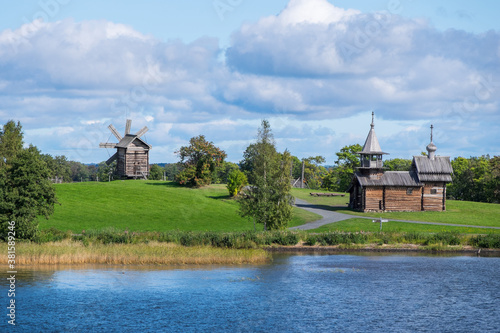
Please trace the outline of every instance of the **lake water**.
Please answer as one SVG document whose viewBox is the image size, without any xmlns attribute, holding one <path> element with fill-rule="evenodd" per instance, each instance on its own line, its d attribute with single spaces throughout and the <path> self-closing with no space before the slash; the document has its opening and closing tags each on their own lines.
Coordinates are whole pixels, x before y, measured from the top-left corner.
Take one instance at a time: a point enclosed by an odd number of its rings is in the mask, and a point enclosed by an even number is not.
<svg viewBox="0 0 500 333">
<path fill-rule="evenodd" d="M 277 255 L 271 264 L 254 266 L 206 267 L 162 269 L 155 268 L 89 267 L 29 270 L 17 273 L 16 298 L 16 331 L 107 332 L 113 331 L 220 332 L 500 332 L 500 258 L 468 257 L 464 256 L 446 257 L 387 255 Z M 0 300 L 5 306 L 0 331 L 10 327 L 7 323 L 7 287 L 5 282 Z"/>
</svg>

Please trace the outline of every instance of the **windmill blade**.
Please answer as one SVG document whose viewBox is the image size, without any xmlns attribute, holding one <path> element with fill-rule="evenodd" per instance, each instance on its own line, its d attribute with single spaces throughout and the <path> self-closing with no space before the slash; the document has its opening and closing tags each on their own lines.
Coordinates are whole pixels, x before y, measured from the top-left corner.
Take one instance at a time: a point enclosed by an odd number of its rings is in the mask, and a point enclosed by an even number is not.
<svg viewBox="0 0 500 333">
<path fill-rule="evenodd" d="M 110 165 L 113 161 L 117 159 L 118 155 L 118 153 L 116 153 L 110 157 L 105 163 L 108 165 Z"/>
<path fill-rule="evenodd" d="M 108 127 L 109 129 L 112 133 L 119 141 L 122 140 L 122 137 L 118 132 L 115 127 L 111 124 Z"/>
<path fill-rule="evenodd" d="M 144 126 L 144 127 L 134 135 L 138 136 L 136 137 L 139 138 L 143 135 L 149 130 L 147 126 Z"/>
<path fill-rule="evenodd" d="M 127 119 L 126 122 L 125 135 L 130 134 L 130 130 L 132 121 L 131 119 Z"/>
<path fill-rule="evenodd" d="M 99 146 L 101 148 L 114 148 L 116 147 L 117 143 L 100 143 Z"/>
</svg>

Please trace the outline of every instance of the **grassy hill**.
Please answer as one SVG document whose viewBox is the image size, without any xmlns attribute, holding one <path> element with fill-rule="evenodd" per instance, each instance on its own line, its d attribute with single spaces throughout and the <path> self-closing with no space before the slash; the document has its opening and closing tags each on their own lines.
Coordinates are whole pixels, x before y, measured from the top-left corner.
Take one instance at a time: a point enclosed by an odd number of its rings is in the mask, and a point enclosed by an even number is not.
<svg viewBox="0 0 500 333">
<path fill-rule="evenodd" d="M 250 221 L 239 216 L 237 202 L 229 198 L 225 185 L 214 185 L 199 189 L 192 189 L 179 186 L 172 182 L 150 181 L 129 181 L 71 183 L 55 185 L 58 201 L 62 204 L 55 207 L 55 212 L 49 220 L 40 219 L 40 229 L 55 228 L 61 230 L 70 230 L 75 233 L 79 233 L 83 230 L 112 227 L 124 230 L 135 231 L 199 230 L 222 231 L 236 231 L 253 230 L 253 225 Z M 294 218 L 290 226 L 299 225 L 317 219 L 317 215 L 294 208 Z M 262 226 L 257 225 L 257 230 L 261 230 Z"/>
<path fill-rule="evenodd" d="M 237 202 L 229 197 L 225 185 L 213 185 L 198 189 L 181 187 L 172 182 L 150 181 L 131 181 L 95 182 L 60 184 L 55 185 L 58 199 L 61 204 L 56 206 L 54 215 L 48 220 L 40 219 L 40 229 L 56 228 L 63 231 L 70 230 L 74 233 L 81 233 L 82 230 L 112 228 L 133 231 L 166 231 L 170 230 L 203 231 L 240 231 L 253 230 L 253 222 L 239 216 Z M 375 213 L 376 217 L 383 216 L 384 218 L 471 225 L 500 226 L 500 205 L 457 201 L 447 201 L 447 212 Z M 347 210 L 348 197 L 311 197 L 309 189 L 293 189 L 292 194 L 297 197 L 339 212 L 355 215 L 373 216 L 373 213 L 361 213 Z M 451 227 L 429 226 L 392 222 L 383 226 L 385 231 L 419 231 L 424 232 L 455 231 L 463 233 L 487 233 L 496 231 L 479 229 Z M 377 231 L 378 226 L 368 221 L 354 217 L 353 219 L 325 226 L 314 231 L 340 230 L 347 231 Z M 319 219 L 318 215 L 294 207 L 294 216 L 290 226 L 295 226 Z M 262 230 L 262 226 L 258 225 L 256 230 Z"/>
</svg>

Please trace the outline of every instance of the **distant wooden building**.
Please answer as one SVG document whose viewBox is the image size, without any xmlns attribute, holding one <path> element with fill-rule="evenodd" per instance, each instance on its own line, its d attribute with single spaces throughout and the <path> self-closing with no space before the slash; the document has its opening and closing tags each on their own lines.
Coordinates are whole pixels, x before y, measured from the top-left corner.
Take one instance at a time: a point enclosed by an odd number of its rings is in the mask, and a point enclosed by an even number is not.
<svg viewBox="0 0 500 333">
<path fill-rule="evenodd" d="M 452 181 L 451 175 L 453 171 L 451 165 L 449 157 L 435 156 L 437 148 L 432 141 L 432 132 L 433 126 L 431 126 L 431 143 L 427 146 L 428 156 L 414 156 L 410 171 L 385 171 L 382 158 L 387 153 L 382 152 L 374 130 L 373 113 L 372 118 L 371 128 L 360 155 L 361 165 L 355 173 L 349 190 L 350 196 L 349 207 L 358 210 L 366 212 L 395 211 L 446 211 L 446 184 Z"/>
<path fill-rule="evenodd" d="M 119 141 L 118 143 L 100 143 L 100 148 L 115 148 L 117 149 L 116 153 L 109 158 L 105 163 L 109 165 L 116 160 L 117 164 L 116 174 L 122 178 L 142 178 L 146 179 L 149 175 L 149 151 L 152 147 L 140 138 L 143 135 L 149 130 L 146 126 L 135 134 L 130 134 L 131 120 L 127 119 L 126 123 L 125 136 L 123 137 L 119 134 L 115 127 L 111 124 L 108 127 L 112 133 Z"/>
</svg>

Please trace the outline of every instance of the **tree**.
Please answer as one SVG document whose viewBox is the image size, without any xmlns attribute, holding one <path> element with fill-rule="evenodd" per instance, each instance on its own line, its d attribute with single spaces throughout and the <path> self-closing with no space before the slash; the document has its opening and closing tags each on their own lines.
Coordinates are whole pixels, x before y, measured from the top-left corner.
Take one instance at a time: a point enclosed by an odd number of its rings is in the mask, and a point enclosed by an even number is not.
<svg viewBox="0 0 500 333">
<path fill-rule="evenodd" d="M 499 203 L 500 201 L 500 156 L 496 156 L 490 160 L 491 168 L 490 186 L 492 191 L 493 202 Z"/>
<path fill-rule="evenodd" d="M 411 167 L 412 161 L 413 160 L 396 158 L 395 159 L 391 159 L 384 161 L 384 167 L 389 171 L 409 171 Z"/>
<path fill-rule="evenodd" d="M 314 157 L 310 157 L 303 159 L 304 165 L 304 177 L 310 189 L 318 189 L 321 187 L 322 181 L 323 176 L 327 173 L 325 168 L 319 165 L 320 164 L 325 162 L 325 158 L 322 156 L 316 156 Z"/>
<path fill-rule="evenodd" d="M 96 175 L 95 173 L 96 179 L 94 179 L 102 182 L 106 182 L 114 179 L 114 175 L 116 170 L 117 163 L 115 159 L 111 164 L 107 165 L 105 161 L 100 162 L 97 166 Z"/>
<path fill-rule="evenodd" d="M 251 145 L 252 157 L 246 160 L 252 176 L 252 185 L 245 192 L 246 195 L 239 200 L 241 215 L 253 218 L 255 223 L 260 223 L 264 225 L 264 230 L 285 229 L 291 219 L 292 213 L 292 206 L 294 199 L 290 194 L 291 184 L 290 171 L 292 158 L 288 151 L 280 155 L 276 150 L 274 140 L 268 120 L 263 120 L 262 125 L 258 132 L 257 143 Z M 246 151 L 249 151 L 250 145 Z"/>
<path fill-rule="evenodd" d="M 495 173 L 495 159 L 490 159 L 489 155 L 478 157 L 471 157 L 468 159 L 462 157 L 458 157 L 451 161 L 453 172 L 453 181 L 448 187 L 447 193 L 449 197 L 459 200 L 463 200 L 483 202 L 496 202 L 497 200 L 495 193 L 497 187 Z"/>
<path fill-rule="evenodd" d="M 226 157 L 226 153 L 217 147 L 211 142 L 206 141 L 204 135 L 199 135 L 201 136 L 191 138 L 189 146 L 181 147 L 179 151 L 175 152 L 180 156 L 180 162 L 185 168 L 178 174 L 177 179 L 180 184 L 198 187 L 205 185 L 209 185 L 214 177 L 214 173 L 217 167 L 221 165 Z"/>
<path fill-rule="evenodd" d="M 362 151 L 362 146 L 358 144 L 353 144 L 355 145 L 346 146 L 336 153 L 337 157 L 336 166 L 328 172 L 328 174 L 324 177 L 322 186 L 328 190 L 345 192 L 349 188 L 354 172 L 360 165 L 359 155 L 355 153 Z"/>
<path fill-rule="evenodd" d="M 16 155 L 22 151 L 23 147 L 23 140 L 22 127 L 19 121 L 16 126 L 15 121 L 11 120 L 5 124 L 0 132 L 0 157 L 2 157 L 0 160 L 0 166 L 5 165 L 10 166 L 12 162 Z"/>
<path fill-rule="evenodd" d="M 244 186 L 248 185 L 248 181 L 246 176 L 243 172 L 238 169 L 234 169 L 229 173 L 227 183 L 227 188 L 231 197 L 238 195 L 238 194 Z"/>
<path fill-rule="evenodd" d="M 253 143 L 248 146 L 243 154 L 243 160 L 239 162 L 240 168 L 243 171 L 247 177 L 250 184 L 252 184 L 256 181 L 253 178 L 253 170 L 255 162 L 255 158 L 257 154 L 257 143 Z"/>
<path fill-rule="evenodd" d="M 223 184 L 227 184 L 229 180 L 229 175 L 235 170 L 239 170 L 239 166 L 237 164 L 230 162 L 224 161 L 218 168 L 217 166 L 214 176 L 213 182 L 216 183 Z"/>
<path fill-rule="evenodd" d="M 164 168 L 166 175 L 167 180 L 172 181 L 174 181 L 179 173 L 181 172 L 182 167 L 180 163 L 168 163 L 170 164 L 166 164 Z"/>
<path fill-rule="evenodd" d="M 55 203 L 57 203 L 54 187 L 49 179 L 49 170 L 46 164 L 42 159 L 38 150 L 33 146 L 23 149 L 15 155 L 9 168 L 0 168 L 2 179 L 1 183 L 0 212 L 0 235 L 4 240 L 8 233 L 9 222 L 14 220 L 15 226 L 16 238 L 23 239 L 34 239 L 38 231 L 38 216 L 43 216 L 47 219 L 53 212 Z"/>
<path fill-rule="evenodd" d="M 153 180 L 162 180 L 163 176 L 164 169 L 162 168 L 159 165 L 155 164 L 151 165 L 151 166 L 148 179 Z"/>
<path fill-rule="evenodd" d="M 71 180 L 77 182 L 90 180 L 90 173 L 89 166 L 86 165 L 82 163 L 74 161 L 69 161 Z"/>
<path fill-rule="evenodd" d="M 52 157 L 51 155 L 47 154 L 42 154 L 41 157 L 47 165 L 50 173 L 50 178 L 53 179 L 57 178 L 62 180 L 65 182 L 69 182 L 72 180 L 71 175 L 71 167 L 70 163 L 64 155 Z"/>
</svg>

